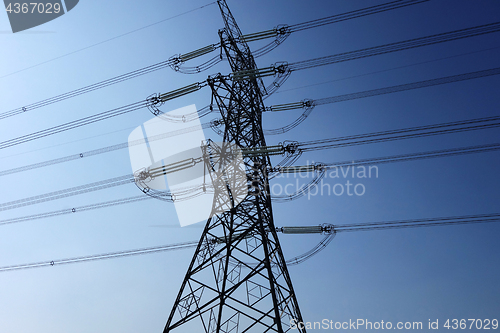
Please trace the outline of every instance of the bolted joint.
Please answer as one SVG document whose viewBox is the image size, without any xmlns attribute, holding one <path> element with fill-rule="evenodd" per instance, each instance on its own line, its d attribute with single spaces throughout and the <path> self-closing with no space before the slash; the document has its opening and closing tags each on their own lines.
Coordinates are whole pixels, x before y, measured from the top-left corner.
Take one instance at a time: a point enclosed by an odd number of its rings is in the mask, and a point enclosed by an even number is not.
<svg viewBox="0 0 500 333">
<path fill-rule="evenodd" d="M 291 155 L 297 152 L 299 145 L 300 144 L 296 141 L 291 142 L 287 144 L 285 143 L 287 142 L 286 140 L 283 144 L 283 147 L 284 151 L 290 155 Z"/>
<path fill-rule="evenodd" d="M 285 24 L 286 25 L 279 25 L 275 28 L 276 32 L 279 36 L 283 36 L 289 34 L 291 32 L 289 26 Z"/>
<path fill-rule="evenodd" d="M 278 62 L 280 63 L 275 63 L 273 67 L 274 67 L 275 73 L 282 74 L 283 74 L 287 71 L 288 67 L 288 63 L 286 62 Z"/>
<path fill-rule="evenodd" d="M 310 108 L 315 106 L 314 101 L 309 99 L 307 99 L 302 101 L 304 107 L 306 108 Z"/>
<path fill-rule="evenodd" d="M 325 223 L 321 225 L 322 233 L 323 234 L 334 234 L 336 233 L 335 226 L 332 224 Z"/>
<path fill-rule="evenodd" d="M 163 113 L 158 107 L 163 105 L 165 103 L 159 97 L 160 94 L 152 94 L 146 98 L 146 105 L 147 107 L 153 115 L 157 116 Z"/>
</svg>

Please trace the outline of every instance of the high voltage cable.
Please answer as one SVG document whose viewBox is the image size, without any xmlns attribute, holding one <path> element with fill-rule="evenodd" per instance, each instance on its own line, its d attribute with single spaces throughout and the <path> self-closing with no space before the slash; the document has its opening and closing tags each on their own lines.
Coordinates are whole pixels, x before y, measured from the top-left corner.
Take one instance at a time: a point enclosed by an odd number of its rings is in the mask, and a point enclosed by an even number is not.
<svg viewBox="0 0 500 333">
<path fill-rule="evenodd" d="M 306 69 L 321 66 L 379 55 L 399 51 L 450 41 L 497 32 L 500 31 L 500 22 L 487 24 L 478 26 L 429 36 L 411 39 L 404 41 L 387 44 L 339 54 L 321 57 L 289 64 L 288 68 L 293 71 Z"/>
<path fill-rule="evenodd" d="M 7 175 L 39 168 L 62 163 L 87 157 L 93 156 L 118 150 L 133 146 L 144 144 L 146 143 L 146 139 L 139 139 L 101 148 L 67 156 L 46 161 L 32 164 L 7 170 L 0 171 L 0 177 Z M 199 130 L 199 126 L 193 126 L 181 130 L 173 131 L 148 137 L 147 143 L 148 142 L 159 140 L 193 131 Z M 204 129 L 209 128 L 212 124 L 207 123 L 200 126 Z"/>
<path fill-rule="evenodd" d="M 56 126 L 12 139 L 0 142 L 0 149 L 4 149 L 10 147 L 28 142 L 65 131 L 90 124 L 113 117 L 138 110 L 146 107 L 148 103 L 147 101 L 142 101 L 134 103 L 121 107 L 117 108 L 94 115 L 86 117 L 73 121 Z"/>
<path fill-rule="evenodd" d="M 407 220 L 374 222 L 365 224 L 361 223 L 345 224 L 333 225 L 334 232 L 349 232 L 388 229 L 413 228 L 418 227 L 443 226 L 465 224 L 500 222 L 500 214 L 494 213 L 492 214 L 464 215 L 458 216 Z M 188 242 L 145 248 L 105 253 L 93 255 L 74 257 L 63 259 L 49 260 L 30 263 L 4 266 L 0 266 L 0 272 L 4 272 L 60 265 L 74 263 L 78 263 L 140 255 L 169 251 L 191 248 L 198 246 L 198 241 L 190 241 Z"/>
<path fill-rule="evenodd" d="M 298 143 L 298 149 L 304 152 L 312 150 L 318 150 L 345 147 L 350 146 L 392 141 L 421 137 L 455 133 L 476 130 L 495 128 L 500 126 L 500 116 L 495 116 L 462 121 L 445 123 L 400 129 L 396 130 L 374 132 L 364 134 L 310 141 Z M 455 125 L 459 127 L 454 128 Z"/>
<path fill-rule="evenodd" d="M 290 34 L 295 32 L 323 26 L 344 21 L 405 7 L 429 1 L 430 0 L 397 0 L 391 2 L 335 15 L 302 23 L 291 25 L 280 25 L 270 30 L 247 34 L 239 36 L 239 41 L 249 42 L 271 38 L 276 38 L 272 42 L 258 49 L 253 51 L 254 58 L 267 54 L 279 46 Z M 186 54 L 177 55 L 171 58 L 176 60 L 177 64 L 173 66 L 174 70 L 187 74 L 195 74 L 206 70 L 212 67 L 226 59 L 225 55 L 218 55 L 199 65 L 190 67 L 180 66 L 187 61 L 215 51 L 220 47 L 220 43 L 213 44 Z"/>
<path fill-rule="evenodd" d="M 362 50 L 355 51 L 342 54 L 313 59 L 289 64 L 288 68 L 291 70 L 298 70 L 327 65 L 338 62 L 357 59 L 367 56 L 371 56 L 416 47 L 452 40 L 464 38 L 499 31 L 500 29 L 500 23 L 493 23 L 477 27 L 459 30 L 458 31 L 425 37 L 403 42 L 394 43 Z M 112 117 L 140 109 L 148 105 L 148 101 L 141 101 L 129 105 L 63 124 L 47 129 L 6 141 L 0 143 L 0 149 L 2 149 L 37 139 L 89 124 Z M 453 79 L 457 81 L 478 77 L 498 74 L 498 69 L 493 69 L 484 71 L 459 75 Z M 418 84 L 423 84 L 421 87 L 446 83 L 446 78 L 440 83 L 438 79 L 414 83 L 418 89 Z M 398 91 L 413 89 L 411 86 L 408 87 L 400 86 Z M 385 93 L 379 90 L 378 94 Z M 390 88 L 397 89 L 395 86 Z"/>
<path fill-rule="evenodd" d="M 490 69 L 472 72 L 439 78 L 399 85 L 342 95 L 313 100 L 314 105 L 320 105 L 356 99 L 391 93 L 421 88 L 478 78 L 500 74 L 500 67 Z M 89 124 L 123 114 L 144 108 L 149 103 L 146 101 L 141 101 L 118 108 L 100 113 L 96 115 L 87 117 L 47 129 L 2 142 L 0 142 L 0 149 L 2 149 L 37 139 L 71 129 Z M 84 157 L 80 154 L 57 159 L 51 161 L 34 164 L 33 167 L 28 166 L 22 171 L 44 166 L 60 163 Z M 126 148 L 128 144 L 124 143 L 83 153 L 86 156 L 94 155 L 118 149 Z M 8 171 L 0 172 L 0 176 L 13 172 Z M 210 127 L 209 124 L 203 124 L 204 128 Z M 188 131 L 191 129 L 186 129 L 183 131 Z M 193 126 L 192 130 L 196 130 Z"/>
<path fill-rule="evenodd" d="M 165 61 L 160 63 L 153 65 L 128 73 L 94 84 L 59 95 L 19 108 L 9 111 L 0 114 L 0 120 L 9 117 L 42 107 L 74 97 L 121 82 L 127 80 L 164 68 L 169 66 L 169 61 Z"/>
<path fill-rule="evenodd" d="M 307 85 L 300 86 L 293 88 L 285 89 L 281 89 L 275 93 L 281 93 L 310 87 L 336 82 L 362 77 L 385 72 L 393 71 L 399 69 L 411 67 L 429 63 L 460 57 L 498 49 L 500 48 L 500 46 L 470 52 L 462 53 L 444 57 L 429 60 L 421 62 L 404 65 L 390 68 L 351 76 L 341 78 Z"/>
<path fill-rule="evenodd" d="M 389 221 L 366 223 L 344 224 L 334 225 L 335 232 L 344 232 L 365 231 L 372 230 L 395 229 L 421 227 L 440 226 L 447 225 L 468 224 L 477 223 L 500 222 L 500 214 L 496 213 L 491 214 L 469 215 L 447 217 L 407 220 Z"/>
<path fill-rule="evenodd" d="M 442 157 L 458 156 L 477 153 L 491 152 L 500 150 L 500 143 L 495 143 L 491 144 L 479 145 L 457 148 L 453 148 L 416 153 L 395 155 L 391 156 L 364 159 L 352 161 L 348 161 L 324 164 L 327 167 L 337 167 L 350 165 L 353 166 L 358 166 L 376 164 L 382 164 L 402 162 Z"/>
<path fill-rule="evenodd" d="M 95 191 L 123 185 L 136 182 L 132 173 L 124 176 L 108 179 L 101 181 L 56 191 L 43 194 L 0 204 L 0 211 L 8 210 L 58 199 L 59 199 L 71 196 L 87 193 Z"/>
<path fill-rule="evenodd" d="M 430 0 L 398 0 L 374 6 L 348 12 L 310 21 L 292 25 L 289 26 L 291 32 L 295 32 L 305 30 L 343 21 L 383 12 L 429 1 Z"/>
<path fill-rule="evenodd" d="M 87 256 L 74 257 L 47 261 L 36 262 L 27 264 L 4 266 L 0 268 L 0 272 L 11 271 L 33 268 L 38 268 L 50 266 L 84 262 L 132 256 L 156 253 L 191 248 L 198 246 L 198 241 L 191 241 L 189 242 L 179 243 L 138 249 L 105 253 Z"/>
<path fill-rule="evenodd" d="M 42 107 L 99 89 L 155 71 L 168 67 L 175 63 L 171 60 L 167 60 L 121 75 L 65 93 L 9 111 L 0 114 L 0 120 L 5 118 Z M 293 25 L 290 28 L 294 31 L 299 31 L 311 28 L 316 27 L 315 22 L 317 22 L 318 26 L 335 23 L 346 20 L 386 11 L 424 2 L 429 0 L 402 0 L 390 2 L 386 4 L 378 5 L 350 12 L 332 16 L 299 24 Z M 198 8 L 198 9 L 213 4 L 214 2 L 207 5 Z"/>
<path fill-rule="evenodd" d="M 340 137 L 302 142 L 295 145 L 296 149 L 302 152 L 335 148 L 401 140 L 406 139 L 438 135 L 493 128 L 500 126 L 500 116 L 493 116 L 467 120 L 451 122 L 407 128 Z M 135 181 L 133 174 L 123 176 L 57 191 L 4 203 L 0 205 L 0 211 L 13 209 L 25 206 L 58 199 L 107 188 L 131 183 Z"/>
<path fill-rule="evenodd" d="M 355 135 L 331 138 L 307 141 L 302 142 L 298 145 L 302 147 L 313 145 L 343 141 L 376 137 L 386 135 L 390 135 L 413 132 L 424 131 L 445 128 L 449 128 L 457 126 L 477 124 L 486 125 L 492 124 L 496 126 L 497 122 L 500 121 L 500 116 L 492 116 L 488 117 L 484 117 L 465 120 L 442 123 L 412 127 L 391 130 L 381 131 Z M 458 130 L 466 129 L 469 127 L 457 127 Z"/>
<path fill-rule="evenodd" d="M 425 87 L 481 77 L 489 75 L 496 75 L 500 73 L 500 68 L 495 68 L 487 70 L 462 74 L 458 75 L 400 85 L 354 93 L 341 95 L 314 100 L 314 104 L 319 105 L 344 101 L 384 94 Z M 130 142 L 126 142 L 101 148 L 67 156 L 55 159 L 6 170 L 0 172 L 0 177 L 7 175 L 66 162 L 122 149 L 132 146 L 145 143 L 145 139 L 141 139 Z M 169 132 L 164 134 L 149 137 L 147 141 L 153 141 L 170 137 L 188 132 L 192 130 L 196 130 L 196 127 L 190 127 L 182 130 Z M 204 129 L 210 127 L 209 123 L 201 125 Z"/>
<path fill-rule="evenodd" d="M 217 3 L 215 1 L 199 7 L 198 7 L 176 15 L 167 18 L 139 28 L 133 30 L 119 35 L 108 39 L 85 47 L 57 57 L 51 59 L 28 67 L 2 76 L 0 78 L 4 78 L 23 71 L 42 65 L 62 58 L 88 49 L 105 43 L 122 37 L 133 33 L 167 21 L 190 13 L 209 6 Z"/>
<path fill-rule="evenodd" d="M 347 161 L 323 164 L 326 168 L 346 166 L 356 166 L 393 163 L 444 157 L 458 156 L 477 153 L 491 152 L 500 150 L 500 142 L 493 144 L 489 144 L 439 150 L 381 157 Z M 65 209 L 50 212 L 42 213 L 15 218 L 0 220 L 0 225 L 10 224 L 29 221 L 51 217 L 71 214 L 103 208 L 146 200 L 154 198 L 146 195 L 140 195 L 127 198 L 108 201 Z"/>
<path fill-rule="evenodd" d="M 374 96 L 391 93 L 427 87 L 472 79 L 496 75 L 500 74 L 500 67 L 479 71 L 461 74 L 445 77 L 421 81 L 412 83 L 393 86 L 377 89 L 331 97 L 313 100 L 315 105 L 320 105 L 356 99 Z"/>
<path fill-rule="evenodd" d="M 147 200 L 154 198 L 146 195 L 140 195 L 127 198 L 120 199 L 102 202 L 99 203 L 81 206 L 65 209 L 43 213 L 36 214 L 22 217 L 0 220 L 0 225 L 4 225 L 35 220 L 40 219 L 64 215 L 77 213 L 92 210 L 104 208 Z"/>
<path fill-rule="evenodd" d="M 289 65 L 291 70 L 298 70 L 345 61 L 352 60 L 392 52 L 423 46 L 454 40 L 495 32 L 499 30 L 498 23 L 493 23 L 430 36 L 413 39 L 355 51 L 308 60 L 294 63 Z M 15 115 L 38 108 L 102 88 L 173 65 L 175 60 L 168 60 L 103 81 L 50 98 L 6 112 L 0 114 L 0 120 Z"/>
<path fill-rule="evenodd" d="M 293 108 L 288 104 L 281 105 L 275 105 L 268 108 L 272 111 L 283 111 L 294 110 L 298 108 L 304 108 L 305 105 L 309 105 L 301 116 L 291 123 L 278 129 L 270 130 L 264 130 L 264 134 L 280 134 L 296 127 L 306 120 L 313 110 L 312 107 L 327 104 L 333 103 L 380 95 L 416 89 L 444 84 L 472 79 L 500 74 L 500 67 L 486 70 L 468 73 L 411 83 L 387 87 L 360 92 L 312 100 L 307 100 L 307 103 L 303 102 L 299 103 L 292 103 Z"/>
</svg>

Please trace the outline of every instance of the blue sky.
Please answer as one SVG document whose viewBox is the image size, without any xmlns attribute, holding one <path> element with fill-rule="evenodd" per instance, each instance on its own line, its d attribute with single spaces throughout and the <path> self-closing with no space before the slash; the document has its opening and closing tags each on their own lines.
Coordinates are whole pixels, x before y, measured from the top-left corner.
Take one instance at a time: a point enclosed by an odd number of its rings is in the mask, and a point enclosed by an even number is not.
<svg viewBox="0 0 500 333">
<path fill-rule="evenodd" d="M 288 268 L 305 321 L 364 319 L 371 321 L 420 321 L 470 318 L 493 319 L 499 314 L 500 247 L 498 243 L 499 225 L 475 225 L 348 233 L 340 233 L 323 252 L 303 264 Z M 51 22 L 22 33 L 11 34 L 7 14 L 0 15 L 0 41 L 2 48 L 0 67 L 0 113 L 168 59 L 171 55 L 187 52 L 217 42 L 222 20 L 216 4 L 36 67 L 10 74 L 204 5 L 207 1 L 81 1 L 71 12 Z M 193 252 L 185 250 L 120 259 L 0 273 L 0 332 L 162 332 Z M 495 152 L 379 166 L 378 178 L 348 180 L 365 185 L 364 196 L 318 195 L 288 203 L 274 203 L 273 208 L 276 226 L 356 223 L 498 212 L 500 180 L 498 176 L 499 155 Z M 70 215 L 0 226 L 0 266 L 198 240 L 201 228 L 179 228 L 174 205 L 154 200 Z M 303 124 L 287 133 L 266 138 L 269 145 L 288 140 L 303 141 L 498 115 L 500 78 L 491 77 L 317 107 Z M 499 33 L 295 72 L 278 92 L 266 100 L 266 105 L 327 97 L 496 67 L 500 66 Z M 500 5 L 496 0 L 467 1 L 435 1 L 292 34 L 279 48 L 255 61 L 262 68 L 279 61 L 294 62 L 498 21 Z M 230 71 L 225 62 L 199 75 L 185 75 L 165 69 L 116 85 L 0 121 L 0 142 L 141 100 L 153 93 L 166 92 L 205 79 L 208 75 Z M 128 141 L 129 132 L 153 116 L 145 109 L 0 151 L 0 171 Z M 0 203 L 2 203 L 131 173 L 128 151 L 120 150 L 106 154 L 2 177 Z M 244 34 L 268 29 L 280 24 L 293 24 L 365 7 L 385 1 L 227 1 Z M 479 131 L 306 153 L 296 164 L 318 161 L 326 163 L 497 142 L 498 129 Z M 1 212 L 0 220 L 138 195 L 139 191 L 133 184 Z M 282 235 L 280 239 L 286 257 L 290 258 L 308 250 L 320 241 L 320 236 Z M 162 107 L 166 111 L 193 104 L 201 108 L 210 102 L 210 90 L 205 88 L 194 94 L 173 100 Z M 264 129 L 282 127 L 300 115 L 300 111 L 264 115 Z M 332 186 L 347 179 L 325 179 Z M 217 138 L 216 134 L 206 131 L 207 137 Z"/>
</svg>

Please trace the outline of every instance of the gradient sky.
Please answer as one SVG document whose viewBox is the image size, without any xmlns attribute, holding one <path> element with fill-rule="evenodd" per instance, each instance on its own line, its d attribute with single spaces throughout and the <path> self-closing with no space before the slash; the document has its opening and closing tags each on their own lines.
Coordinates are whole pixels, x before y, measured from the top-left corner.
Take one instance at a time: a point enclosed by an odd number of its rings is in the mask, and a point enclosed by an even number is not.
<svg viewBox="0 0 500 333">
<path fill-rule="evenodd" d="M 456 319 L 500 319 L 500 265 L 499 224 L 484 224 L 338 234 L 325 251 L 304 263 L 289 269 L 304 319 L 311 322 L 326 319 L 340 322 L 359 319 L 399 322 Z M 216 42 L 223 21 L 215 4 L 30 69 L 25 69 L 204 5 L 209 1 L 106 1 L 86 0 L 60 18 L 25 32 L 11 34 L 7 14 L 0 15 L 0 113 L 168 59 L 173 54 L 185 53 Z M 0 273 L 0 332 L 78 333 L 83 332 L 162 332 L 192 255 L 193 249 L 135 257 Z M 363 196 L 320 195 L 273 205 L 276 226 L 357 223 L 498 212 L 500 199 L 499 154 L 495 152 L 379 166 L 378 179 L 326 179 L 327 184 L 362 183 L 367 190 Z M 142 202 L 51 218 L 0 226 L 0 266 L 10 265 L 197 240 L 202 228 L 180 228 L 173 204 L 150 200 Z M 317 107 L 303 124 L 285 134 L 267 137 L 268 145 L 290 140 L 303 141 L 498 115 L 500 78 L 491 77 Z M 292 73 L 285 85 L 264 103 L 271 105 L 327 97 L 497 67 L 500 63 L 500 32 L 492 34 Z M 434 0 L 418 5 L 292 34 L 279 48 L 255 61 L 262 68 L 279 61 L 294 62 L 499 21 L 500 1 Z M 199 75 L 186 75 L 165 69 L 116 85 L 0 121 L 0 142 L 141 100 L 153 93 L 166 92 L 205 79 L 210 74 L 230 72 L 225 62 Z M 131 131 L 153 116 L 145 109 L 0 151 L 0 171 L 124 142 Z M 118 150 L 107 154 L 1 177 L 0 203 L 119 176 L 131 173 L 128 151 Z M 227 1 L 244 34 L 270 29 L 279 24 L 293 24 L 386 2 L 361 0 L 309 1 Z M 333 162 L 498 142 L 498 129 L 486 130 L 323 151 L 304 154 L 296 164 L 301 165 L 312 161 Z M 0 220 L 139 195 L 139 190 L 132 184 L 96 192 L 1 212 Z M 300 255 L 321 240 L 321 236 L 280 235 L 285 257 Z M 163 105 L 165 112 L 194 103 L 199 109 L 211 102 L 208 88 Z M 300 111 L 264 115 L 264 128 L 269 129 L 285 125 L 300 115 Z M 217 135 L 206 130 L 206 136 L 217 139 Z M 264 43 L 251 44 L 255 50 Z M 200 58 L 187 65 L 196 65 Z"/>
</svg>

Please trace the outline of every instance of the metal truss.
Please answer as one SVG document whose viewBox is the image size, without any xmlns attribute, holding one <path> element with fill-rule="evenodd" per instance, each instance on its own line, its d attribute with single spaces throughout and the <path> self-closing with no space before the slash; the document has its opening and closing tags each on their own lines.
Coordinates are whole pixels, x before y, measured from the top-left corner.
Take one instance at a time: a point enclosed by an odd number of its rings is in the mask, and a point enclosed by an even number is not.
<svg viewBox="0 0 500 333">
<path fill-rule="evenodd" d="M 212 210 L 213 216 L 208 220 L 163 332 L 179 331 L 186 332 L 286 332 L 291 330 L 291 320 L 303 322 L 274 224 L 267 171 L 271 166 L 269 156 L 264 154 L 256 154 L 244 157 L 246 184 L 249 192 L 239 204 L 234 204 L 239 194 L 233 187 L 230 180 L 221 181 L 220 177 L 214 181 L 214 186 L 224 187 L 225 191 L 216 191 Z M 218 74 L 208 78 L 207 82 L 212 91 L 212 104 L 216 104 L 221 113 L 224 126 L 223 141 L 237 146 L 242 149 L 266 147 L 262 126 L 262 112 L 265 108 L 262 96 L 267 93 L 259 75 L 248 75 L 243 79 L 236 79 Z M 253 57 L 225 1 L 219 0 L 218 4 L 226 27 L 219 31 L 222 48 L 233 72 L 255 73 L 257 67 Z M 215 144 L 211 149 L 222 149 Z M 215 168 L 213 163 L 207 167 Z"/>
</svg>

